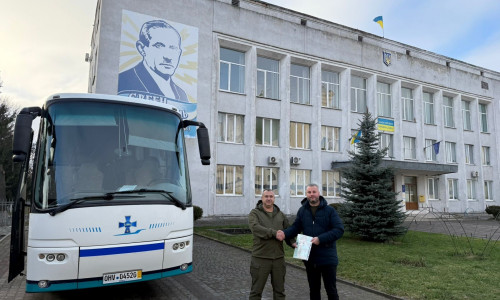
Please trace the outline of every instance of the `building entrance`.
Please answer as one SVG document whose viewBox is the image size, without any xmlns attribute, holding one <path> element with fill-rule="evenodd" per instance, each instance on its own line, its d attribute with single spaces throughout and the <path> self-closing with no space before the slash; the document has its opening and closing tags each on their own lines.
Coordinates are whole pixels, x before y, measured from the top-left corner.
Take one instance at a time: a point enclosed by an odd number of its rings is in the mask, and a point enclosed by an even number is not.
<svg viewBox="0 0 500 300">
<path fill-rule="evenodd" d="M 406 175 L 404 179 L 405 191 L 405 198 L 406 210 L 418 210 L 417 188 L 417 178 L 415 177 L 406 177 Z"/>
</svg>

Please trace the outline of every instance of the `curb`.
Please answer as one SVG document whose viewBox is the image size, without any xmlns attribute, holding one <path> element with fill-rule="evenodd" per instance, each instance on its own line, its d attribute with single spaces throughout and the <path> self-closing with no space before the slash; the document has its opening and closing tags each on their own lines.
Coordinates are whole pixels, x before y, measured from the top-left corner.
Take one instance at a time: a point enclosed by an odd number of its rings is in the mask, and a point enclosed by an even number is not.
<svg viewBox="0 0 500 300">
<path fill-rule="evenodd" d="M 387 298 L 389 299 L 398 300 L 404 300 L 404 298 L 399 297 L 388 294 L 368 287 L 357 285 L 356 283 L 342 279 L 341 279 L 337 277 L 337 282 L 341 282 L 341 283 L 355 287 Z M 202 235 L 197 233 L 193 233 L 193 234 L 219 243 L 228 246 L 238 249 L 242 250 L 250 254 L 251 254 L 251 251 L 247 249 L 237 246 L 225 243 L 216 239 Z M 305 267 L 299 266 L 285 261 L 286 265 L 291 267 L 303 270 L 305 271 Z"/>
</svg>

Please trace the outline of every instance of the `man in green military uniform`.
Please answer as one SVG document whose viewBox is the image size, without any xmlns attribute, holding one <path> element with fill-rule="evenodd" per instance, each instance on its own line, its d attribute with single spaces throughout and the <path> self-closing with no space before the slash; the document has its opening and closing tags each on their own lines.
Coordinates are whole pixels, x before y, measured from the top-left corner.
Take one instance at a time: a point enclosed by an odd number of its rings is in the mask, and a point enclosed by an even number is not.
<svg viewBox="0 0 500 300">
<path fill-rule="evenodd" d="M 271 281 L 273 289 L 273 299 L 285 299 L 284 287 L 286 268 L 285 264 L 283 243 L 284 235 L 281 231 L 289 226 L 289 222 L 285 215 L 280 211 L 279 207 L 274 204 L 275 200 L 275 196 L 272 190 L 264 190 L 261 198 L 254 209 L 249 213 L 249 226 L 253 236 L 253 244 L 250 271 L 252 278 L 252 285 L 249 299 L 260 299 L 268 277 L 271 273 Z M 291 241 L 286 239 L 286 243 L 291 246 Z"/>
</svg>

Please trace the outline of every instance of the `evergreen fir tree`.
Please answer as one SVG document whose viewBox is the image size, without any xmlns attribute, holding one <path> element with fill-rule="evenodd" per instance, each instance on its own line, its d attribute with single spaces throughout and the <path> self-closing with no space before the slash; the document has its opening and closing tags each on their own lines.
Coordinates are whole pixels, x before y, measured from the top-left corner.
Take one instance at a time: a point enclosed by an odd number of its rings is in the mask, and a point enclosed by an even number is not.
<svg viewBox="0 0 500 300">
<path fill-rule="evenodd" d="M 405 233 L 406 229 L 402 225 L 405 219 L 405 213 L 401 210 L 402 204 L 396 198 L 397 193 L 393 191 L 393 169 L 381 166 L 381 161 L 388 149 L 379 149 L 378 142 L 379 136 L 376 130 L 376 123 L 370 113 L 365 113 L 363 120 L 359 123 L 361 135 L 351 138 L 355 139 L 357 151 L 348 151 L 352 162 L 350 166 L 342 170 L 342 184 L 341 195 L 346 201 L 339 213 L 341 214 L 346 229 L 352 233 L 366 240 L 382 242 L 390 240 Z"/>
</svg>

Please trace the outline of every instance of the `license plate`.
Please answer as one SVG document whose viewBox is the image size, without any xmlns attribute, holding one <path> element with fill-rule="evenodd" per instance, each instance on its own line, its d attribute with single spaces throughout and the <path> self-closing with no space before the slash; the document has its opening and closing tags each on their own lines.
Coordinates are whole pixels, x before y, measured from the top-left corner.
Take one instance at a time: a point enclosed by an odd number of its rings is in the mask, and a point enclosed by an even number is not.
<svg viewBox="0 0 500 300">
<path fill-rule="evenodd" d="M 138 280 L 142 279 L 142 270 L 132 270 L 134 271 L 129 271 L 112 273 L 108 273 L 103 275 L 103 284 L 131 281 Z"/>
</svg>

